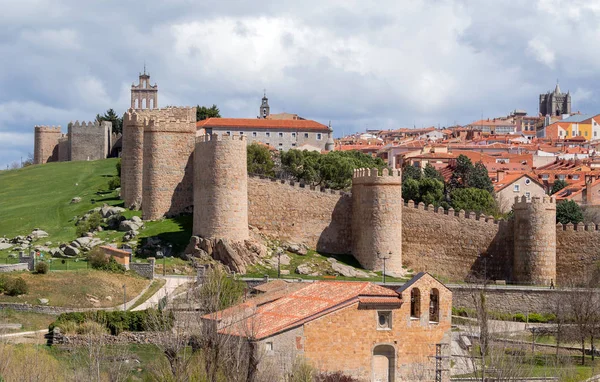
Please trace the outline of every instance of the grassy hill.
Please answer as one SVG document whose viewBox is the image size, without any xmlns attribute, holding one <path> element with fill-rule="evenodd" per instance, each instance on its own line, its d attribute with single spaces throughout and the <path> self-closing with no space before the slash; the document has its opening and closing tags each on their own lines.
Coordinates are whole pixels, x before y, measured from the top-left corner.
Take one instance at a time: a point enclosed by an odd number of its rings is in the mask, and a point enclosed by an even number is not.
<svg viewBox="0 0 600 382">
<path fill-rule="evenodd" d="M 28 234 L 35 228 L 43 229 L 49 233 L 52 241 L 66 241 L 75 238 L 74 217 L 103 204 L 118 205 L 122 203 L 114 192 L 107 191 L 107 184 L 110 178 L 117 175 L 116 167 L 117 159 L 106 159 L 108 160 L 53 163 L 31 166 L 22 169 L 0 172 L 0 236 L 11 237 Z M 77 196 L 83 200 L 76 204 L 70 204 L 71 199 Z"/>
</svg>

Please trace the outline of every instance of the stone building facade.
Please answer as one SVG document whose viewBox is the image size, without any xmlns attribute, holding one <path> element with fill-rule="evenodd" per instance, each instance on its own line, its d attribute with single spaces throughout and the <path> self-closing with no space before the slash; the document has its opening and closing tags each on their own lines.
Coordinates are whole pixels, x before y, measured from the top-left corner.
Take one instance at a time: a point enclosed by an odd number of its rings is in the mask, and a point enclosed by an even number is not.
<svg viewBox="0 0 600 382">
<path fill-rule="evenodd" d="M 158 86 L 155 84 L 150 86 L 150 74 L 146 73 L 145 66 L 144 68 L 144 72 L 139 74 L 139 81 L 138 85 L 132 84 L 131 89 L 131 109 L 141 110 L 148 109 L 154 109 L 158 108 Z"/>
<path fill-rule="evenodd" d="M 570 92 L 562 93 L 558 84 L 558 82 L 553 92 L 549 92 L 545 94 L 540 94 L 539 99 L 539 113 L 543 116 L 549 115 L 552 116 L 560 116 L 564 114 L 571 114 L 571 97 Z"/>
<path fill-rule="evenodd" d="M 556 206 L 555 199 L 545 196 L 543 198 L 535 197 L 528 200 L 525 196 L 520 199 L 516 197 L 513 208 L 514 214 L 514 247 L 513 270 L 513 280 L 520 283 L 530 283 L 538 285 L 549 285 L 556 280 Z"/>
<path fill-rule="evenodd" d="M 272 368 L 281 375 L 289 371 L 299 355 L 321 372 L 340 371 L 360 380 L 387 382 L 406 381 L 449 381 L 449 363 L 451 332 L 451 315 L 452 293 L 441 283 L 426 273 L 420 273 L 401 288 L 394 290 L 362 282 L 316 282 L 289 293 L 271 292 L 278 295 L 269 299 L 269 292 L 254 305 L 252 299 L 246 302 L 243 307 L 234 308 L 204 318 L 208 320 L 216 320 L 221 333 L 253 337 L 257 344 L 256 351 L 261 353 L 259 368 Z M 240 322 L 254 330 L 242 332 L 236 324 Z M 436 350 L 440 349 L 441 363 L 436 370 Z M 249 311 L 253 313 L 247 320 L 242 316 Z M 435 378 L 438 369 L 440 379 Z"/>
</svg>

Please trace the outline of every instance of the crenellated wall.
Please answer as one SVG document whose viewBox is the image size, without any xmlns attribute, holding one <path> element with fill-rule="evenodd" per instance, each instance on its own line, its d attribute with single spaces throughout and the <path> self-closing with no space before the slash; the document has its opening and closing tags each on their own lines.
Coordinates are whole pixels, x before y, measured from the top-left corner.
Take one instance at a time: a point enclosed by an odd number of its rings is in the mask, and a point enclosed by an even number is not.
<svg viewBox="0 0 600 382">
<path fill-rule="evenodd" d="M 112 123 L 107 121 L 97 122 L 81 122 L 78 121 L 69 123 L 68 127 L 68 131 L 70 146 L 70 161 L 93 160 L 98 160 L 107 158 L 110 152 L 110 140 L 112 127 Z"/>
<path fill-rule="evenodd" d="M 62 136 L 60 126 L 34 126 L 34 164 L 43 164 L 49 162 L 53 162 L 58 160 L 58 148 L 59 140 Z"/>
<path fill-rule="evenodd" d="M 155 220 L 165 216 L 173 216 L 185 212 L 191 212 L 193 207 L 193 155 L 195 144 L 195 112 L 192 119 L 189 115 L 186 120 L 150 120 L 144 129 L 143 154 L 142 209 L 142 215 L 145 220 Z"/>
<path fill-rule="evenodd" d="M 58 161 L 61 162 L 69 161 L 70 159 L 70 148 L 69 139 L 67 134 L 62 134 L 58 141 Z"/>
<path fill-rule="evenodd" d="M 303 243 L 324 253 L 345 254 L 351 252 L 351 206 L 352 202 L 350 194 L 327 189 L 317 189 L 294 182 L 287 182 L 264 177 L 252 176 L 248 178 L 248 192 L 249 224 L 267 235 L 298 243 Z"/>
</svg>

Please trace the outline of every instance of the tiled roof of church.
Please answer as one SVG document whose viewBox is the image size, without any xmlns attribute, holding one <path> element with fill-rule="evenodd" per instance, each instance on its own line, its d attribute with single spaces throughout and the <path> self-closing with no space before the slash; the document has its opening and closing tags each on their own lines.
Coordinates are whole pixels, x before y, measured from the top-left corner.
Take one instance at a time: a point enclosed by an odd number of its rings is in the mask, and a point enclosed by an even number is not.
<svg viewBox="0 0 600 382">
<path fill-rule="evenodd" d="M 304 131 L 309 131 L 328 132 L 329 130 L 328 126 L 322 124 L 312 120 L 276 120 L 256 118 L 252 119 L 238 118 L 208 118 L 208 119 L 196 122 L 197 129 L 205 128 L 234 128 L 238 129 L 242 128 L 253 129 L 295 130 Z"/>
</svg>

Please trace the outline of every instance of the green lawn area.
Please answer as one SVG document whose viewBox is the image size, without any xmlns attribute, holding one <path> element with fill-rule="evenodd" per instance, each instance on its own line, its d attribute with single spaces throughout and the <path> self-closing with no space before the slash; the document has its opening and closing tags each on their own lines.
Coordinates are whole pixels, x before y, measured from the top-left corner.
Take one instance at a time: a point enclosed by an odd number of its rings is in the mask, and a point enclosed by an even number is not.
<svg viewBox="0 0 600 382">
<path fill-rule="evenodd" d="M 117 159 L 105 159 L 107 160 L 51 163 L 31 166 L 22 169 L 0 172 L 0 210 L 2 214 L 0 221 L 0 235 L 10 237 L 29 234 L 36 227 L 48 232 L 50 237 L 41 241 L 63 242 L 75 238 L 75 227 L 73 218 L 105 203 L 111 205 L 119 205 L 123 202 L 112 192 L 107 192 L 107 184 L 110 179 L 117 175 L 116 168 Z M 80 203 L 70 204 L 71 199 L 77 196 L 83 198 Z"/>
</svg>

